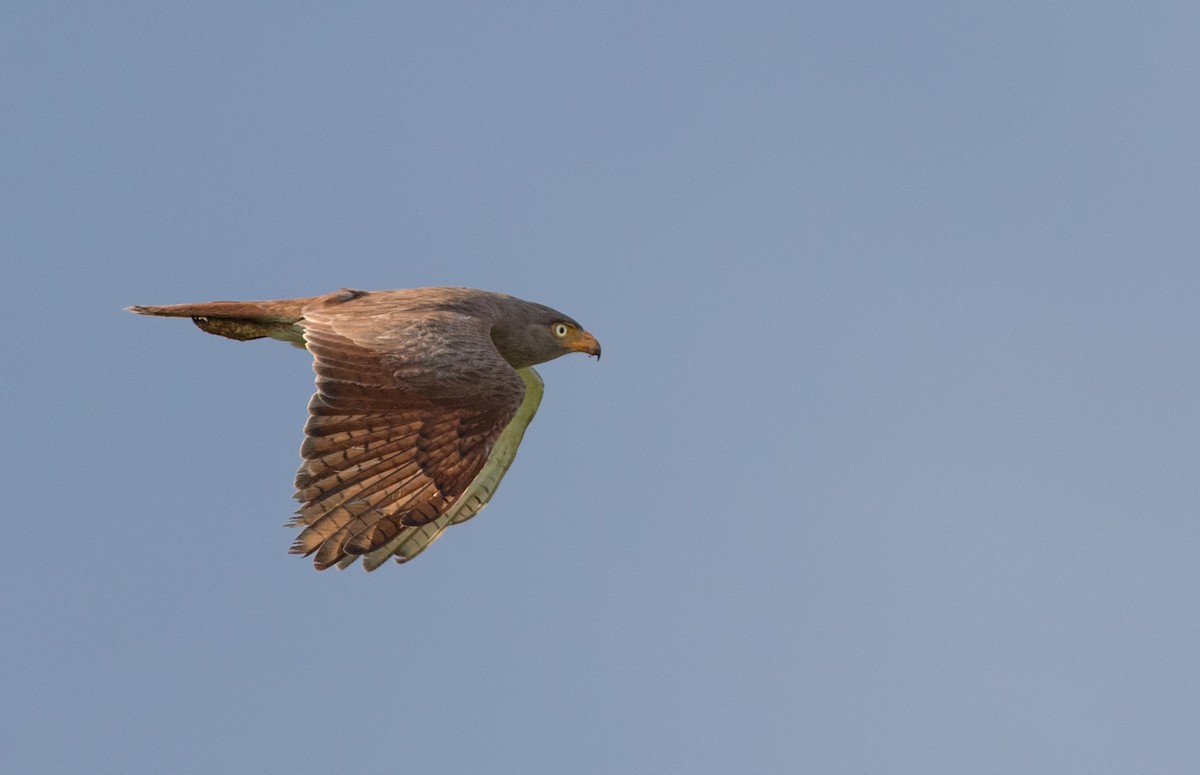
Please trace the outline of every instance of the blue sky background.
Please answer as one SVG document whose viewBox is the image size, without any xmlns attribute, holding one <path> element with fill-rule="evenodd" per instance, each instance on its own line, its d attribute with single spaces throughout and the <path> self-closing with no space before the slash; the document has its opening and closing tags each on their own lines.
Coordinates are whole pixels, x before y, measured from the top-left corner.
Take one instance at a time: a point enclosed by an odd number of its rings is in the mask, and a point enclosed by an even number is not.
<svg viewBox="0 0 1200 775">
<path fill-rule="evenodd" d="M 4 380 L 0 676 L 0 768 L 7 772 L 433 772 L 1194 773 L 1200 770 L 1200 317 L 1200 7 L 1193 3 L 835 3 L 193 3 L 8 3 L 0 13 L 0 239 Z M 568 357 L 543 367 L 547 396 L 508 478 L 488 510 L 409 566 L 321 573 L 288 554 L 291 484 L 312 377 L 306 353 L 271 342 L 231 343 L 178 321 L 135 318 L 124 305 L 316 295 L 344 286 L 378 289 L 439 284 L 493 288 L 552 305 L 579 319 L 604 342 L 604 361 Z"/>
</svg>

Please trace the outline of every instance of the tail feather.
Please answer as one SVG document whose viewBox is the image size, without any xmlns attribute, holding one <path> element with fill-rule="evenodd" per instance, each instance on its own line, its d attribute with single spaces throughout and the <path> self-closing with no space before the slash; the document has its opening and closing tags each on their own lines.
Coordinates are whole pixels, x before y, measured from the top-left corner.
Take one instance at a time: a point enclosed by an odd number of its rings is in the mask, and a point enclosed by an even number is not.
<svg viewBox="0 0 1200 775">
<path fill-rule="evenodd" d="M 263 322 L 295 322 L 302 317 L 304 307 L 314 299 L 308 298 L 282 300 L 238 302 L 230 301 L 220 301 L 200 303 L 156 306 L 132 306 L 127 309 L 138 314 L 171 317 L 209 317 L 257 319 Z"/>
<path fill-rule="evenodd" d="M 239 302 L 224 301 L 157 306 L 133 306 L 126 308 L 132 312 L 144 315 L 170 317 L 190 317 L 203 331 L 237 340 L 247 340 L 270 337 L 302 345 L 302 333 L 293 325 L 303 317 L 303 308 L 313 299 L 301 298 L 283 300 Z"/>
</svg>

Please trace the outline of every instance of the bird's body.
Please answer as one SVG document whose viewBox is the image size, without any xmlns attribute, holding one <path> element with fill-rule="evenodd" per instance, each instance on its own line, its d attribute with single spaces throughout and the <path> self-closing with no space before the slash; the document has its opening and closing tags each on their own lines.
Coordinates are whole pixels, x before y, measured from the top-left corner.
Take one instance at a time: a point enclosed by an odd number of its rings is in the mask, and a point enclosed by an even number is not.
<svg viewBox="0 0 1200 775">
<path fill-rule="evenodd" d="M 312 555 L 317 568 L 346 567 L 362 555 L 369 571 L 393 555 L 400 563 L 413 558 L 451 525 L 469 518 L 484 507 L 507 469 L 541 398 L 541 380 L 531 366 L 573 351 L 600 356 L 599 342 L 570 318 L 550 308 L 502 294 L 463 288 L 425 288 L 374 292 L 344 289 L 324 296 L 257 302 L 224 302 L 129 308 L 139 314 L 190 318 L 206 332 L 240 340 L 274 338 L 307 348 L 313 355 L 318 389 L 310 403 L 295 493 L 302 505 L 292 523 L 303 528 L 291 551 Z"/>
</svg>

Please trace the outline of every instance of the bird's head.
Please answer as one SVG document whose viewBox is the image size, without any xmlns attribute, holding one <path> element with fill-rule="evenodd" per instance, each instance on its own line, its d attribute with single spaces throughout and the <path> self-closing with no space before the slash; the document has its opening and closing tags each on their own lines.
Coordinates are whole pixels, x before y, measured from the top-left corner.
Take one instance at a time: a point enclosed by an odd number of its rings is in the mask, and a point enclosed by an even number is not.
<svg viewBox="0 0 1200 775">
<path fill-rule="evenodd" d="M 548 307 L 522 301 L 519 307 L 510 306 L 493 326 L 491 336 L 498 350 L 514 368 L 522 368 L 545 362 L 572 352 L 580 352 L 600 358 L 601 346 L 595 337 L 584 329 L 572 318 Z"/>
</svg>

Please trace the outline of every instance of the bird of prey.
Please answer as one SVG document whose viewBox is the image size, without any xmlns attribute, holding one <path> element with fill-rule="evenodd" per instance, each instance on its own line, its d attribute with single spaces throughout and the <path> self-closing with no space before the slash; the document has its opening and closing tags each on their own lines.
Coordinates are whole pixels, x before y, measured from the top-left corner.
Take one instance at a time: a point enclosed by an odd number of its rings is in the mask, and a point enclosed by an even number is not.
<svg viewBox="0 0 1200 775">
<path fill-rule="evenodd" d="M 295 496 L 301 505 L 290 524 L 302 528 L 290 552 L 313 556 L 316 569 L 346 568 L 361 556 L 365 569 L 374 570 L 391 557 L 402 563 L 415 558 L 449 526 L 470 519 L 486 505 L 511 463 L 542 398 L 543 383 L 533 366 L 576 351 L 600 358 L 601 344 L 572 318 L 546 306 L 488 291 L 446 287 L 372 292 L 346 289 L 320 296 L 284 300 L 129 307 L 133 313 L 190 318 L 205 332 L 239 340 L 270 337 L 305 348 L 313 355 L 317 391 L 310 401 Z"/>
</svg>

